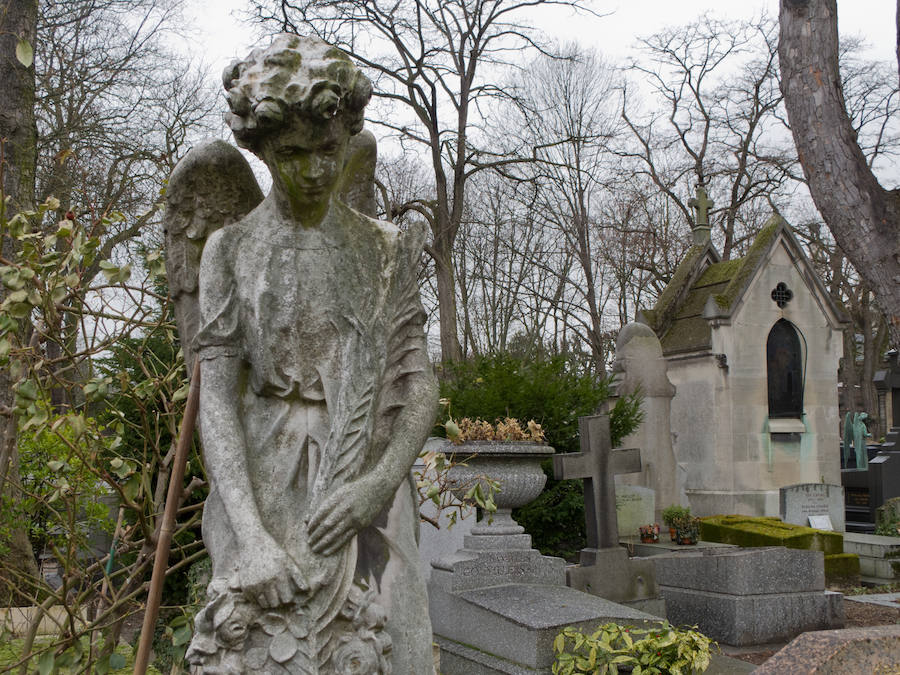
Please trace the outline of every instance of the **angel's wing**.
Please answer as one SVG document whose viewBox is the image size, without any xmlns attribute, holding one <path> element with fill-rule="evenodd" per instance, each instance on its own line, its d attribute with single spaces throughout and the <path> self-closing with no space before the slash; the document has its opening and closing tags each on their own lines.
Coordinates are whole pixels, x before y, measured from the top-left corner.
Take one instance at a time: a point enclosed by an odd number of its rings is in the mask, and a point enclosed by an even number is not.
<svg viewBox="0 0 900 675">
<path fill-rule="evenodd" d="M 263 195 L 249 165 L 238 149 L 222 140 L 208 140 L 193 148 L 178 164 L 170 177 L 166 197 L 165 233 L 166 245 L 166 267 L 170 293 L 175 305 L 176 321 L 189 375 L 193 364 L 193 341 L 199 329 L 198 276 L 201 256 L 206 239 L 216 230 L 243 217 L 262 201 Z M 376 139 L 369 131 L 365 130 L 351 138 L 338 191 L 339 198 L 357 211 L 374 218 L 376 210 L 374 183 L 377 149 Z"/>
<path fill-rule="evenodd" d="M 339 198 L 346 204 L 357 211 L 372 218 L 376 218 L 375 183 L 375 172 L 377 157 L 377 143 L 373 134 L 367 130 L 363 130 L 350 139 L 345 159 L 343 172 L 338 190 Z"/>
<path fill-rule="evenodd" d="M 166 268 L 170 294 L 174 301 L 176 319 L 188 373 L 192 372 L 194 354 L 193 341 L 199 329 L 198 276 L 202 251 L 207 238 L 216 230 L 243 217 L 262 201 L 263 195 L 248 163 L 237 148 L 221 140 L 207 140 L 193 148 L 178 164 L 170 177 L 166 195 L 166 210 L 164 222 L 166 249 Z"/>
</svg>

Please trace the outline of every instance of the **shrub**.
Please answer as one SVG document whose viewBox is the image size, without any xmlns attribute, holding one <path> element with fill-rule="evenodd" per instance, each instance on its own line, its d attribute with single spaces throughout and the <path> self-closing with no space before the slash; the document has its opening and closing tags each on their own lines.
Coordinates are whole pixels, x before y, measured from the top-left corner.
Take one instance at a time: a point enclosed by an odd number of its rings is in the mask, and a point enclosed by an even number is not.
<svg viewBox="0 0 900 675">
<path fill-rule="evenodd" d="M 453 418 L 469 417 L 490 420 L 507 417 L 536 421 L 545 432 L 547 442 L 558 452 L 579 452 L 578 417 L 593 414 L 610 395 L 610 380 L 591 373 L 570 356 L 564 355 L 528 360 L 508 354 L 495 354 L 445 366 L 440 396 L 450 400 Z M 549 481 L 544 491 L 534 502 L 514 512 L 514 517 L 532 535 L 534 544 L 542 553 L 572 559 L 585 544 L 582 482 L 578 481 L 554 481 L 551 461 L 542 464 Z M 610 414 L 610 429 L 614 446 L 637 427 L 642 418 L 640 396 L 629 396 L 619 399 Z M 435 430 L 442 436 L 444 429 L 440 424 Z"/>
<path fill-rule="evenodd" d="M 587 635 L 572 627 L 567 627 L 554 640 L 554 650 L 556 658 L 551 670 L 554 675 L 592 675 L 596 673 L 617 673 L 619 667 L 630 668 L 634 674 L 658 674 L 687 675 L 694 672 L 702 673 L 710 666 L 711 648 L 716 643 L 696 630 L 696 626 L 689 629 L 678 629 L 663 621 L 662 625 L 643 628 L 631 626 L 624 627 L 613 623 L 604 624 L 591 634 Z"/>
</svg>

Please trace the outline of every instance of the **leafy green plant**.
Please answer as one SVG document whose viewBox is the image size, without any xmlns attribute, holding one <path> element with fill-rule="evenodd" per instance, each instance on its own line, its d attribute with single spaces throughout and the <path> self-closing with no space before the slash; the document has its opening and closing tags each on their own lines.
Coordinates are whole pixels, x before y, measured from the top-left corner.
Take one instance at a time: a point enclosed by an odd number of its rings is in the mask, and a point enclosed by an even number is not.
<svg viewBox="0 0 900 675">
<path fill-rule="evenodd" d="M 877 535 L 885 536 L 900 537 L 900 518 L 894 517 L 880 520 L 876 526 L 874 533 Z"/>
<path fill-rule="evenodd" d="M 6 476 L 4 499 L 12 494 L 13 502 L 0 504 L 0 532 L 26 533 L 37 552 L 50 554 L 60 568 L 55 584 L 23 568 L 0 566 L 0 589 L 8 589 L 11 604 L 37 606 L 11 667 L 21 672 L 107 672 L 119 668 L 124 656 L 115 651 L 126 618 L 139 609 L 153 563 L 158 519 L 164 501 L 172 447 L 184 409 L 187 387 L 184 369 L 164 291 L 164 267 L 158 252 L 145 255 L 143 266 L 113 263 L 99 236 L 126 218 L 112 212 L 81 222 L 67 217 L 54 225 L 48 221 L 60 204 L 50 199 L 33 212 L 21 212 L 6 221 L 0 211 L 0 235 L 14 243 L 0 262 L 0 281 L 7 291 L 0 305 L 0 366 L 10 379 L 15 396 L 10 409 L 18 425 L 17 471 Z M 192 460 L 178 516 L 167 582 L 175 582 L 193 561 L 205 555 L 199 532 L 202 503 L 194 493 L 205 484 L 199 460 Z M 61 607 L 72 620 L 62 622 L 56 636 L 38 638 L 37 629 L 43 617 Z M 99 532 L 112 533 L 119 511 L 122 522 L 112 552 L 96 545 Z"/>
<path fill-rule="evenodd" d="M 696 517 L 686 516 L 675 519 L 676 539 L 677 543 L 682 544 L 695 544 L 699 541 L 700 527 L 700 519 Z"/>
<path fill-rule="evenodd" d="M 447 527 L 452 527 L 460 519 L 464 518 L 473 511 L 473 505 L 488 514 L 497 511 L 493 496 L 499 488 L 498 482 L 485 475 L 476 476 L 466 492 L 462 503 L 452 496 L 450 481 L 450 469 L 457 465 L 465 465 L 466 461 L 436 450 L 425 450 L 419 456 L 422 466 L 414 471 L 420 507 L 428 501 L 432 502 L 438 514 L 448 512 Z M 420 519 L 438 529 L 440 525 L 438 517 L 428 517 L 420 510 L 419 515 Z"/>
<path fill-rule="evenodd" d="M 676 527 L 676 521 L 691 515 L 689 507 L 678 505 L 671 505 L 663 509 L 661 516 L 664 522 L 669 527 Z"/>
<path fill-rule="evenodd" d="M 589 635 L 569 626 L 556 636 L 553 646 L 556 657 L 552 669 L 553 675 L 596 675 L 617 674 L 620 668 L 630 668 L 633 675 L 654 674 L 688 675 L 692 673 L 702 673 L 709 667 L 712 647 L 718 647 L 711 639 L 696 630 L 696 626 L 688 629 L 679 629 L 666 622 L 658 626 L 643 628 L 606 623 Z"/>
</svg>

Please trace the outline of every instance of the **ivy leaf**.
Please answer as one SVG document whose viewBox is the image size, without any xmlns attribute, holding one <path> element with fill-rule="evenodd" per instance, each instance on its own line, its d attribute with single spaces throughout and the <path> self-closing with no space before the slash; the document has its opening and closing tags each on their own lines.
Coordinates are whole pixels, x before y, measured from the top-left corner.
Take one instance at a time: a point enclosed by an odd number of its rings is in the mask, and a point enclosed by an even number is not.
<svg viewBox="0 0 900 675">
<path fill-rule="evenodd" d="M 15 54 L 17 59 L 23 66 L 27 68 L 31 66 L 33 62 L 33 49 L 29 41 L 22 38 L 20 38 L 17 42 L 15 50 Z"/>
<path fill-rule="evenodd" d="M 192 630 L 190 626 L 186 625 L 175 630 L 173 634 L 172 641 L 174 646 L 178 646 L 183 645 L 190 641 L 192 634 Z"/>
<path fill-rule="evenodd" d="M 109 662 L 109 667 L 114 670 L 123 668 L 127 665 L 127 661 L 125 657 L 121 654 L 117 653 L 113 653 L 110 657 Z"/>
<path fill-rule="evenodd" d="M 48 650 L 41 655 L 38 661 L 38 669 L 39 675 L 49 675 L 53 668 L 55 661 L 55 656 L 52 650 Z"/>
<path fill-rule="evenodd" d="M 130 501 L 134 501 L 140 492 L 141 482 L 139 474 L 133 474 L 125 484 L 123 487 L 123 492 L 126 498 Z"/>
<path fill-rule="evenodd" d="M 172 398 L 172 403 L 178 402 L 187 398 L 189 393 L 189 383 L 185 382 L 173 395 Z"/>
</svg>

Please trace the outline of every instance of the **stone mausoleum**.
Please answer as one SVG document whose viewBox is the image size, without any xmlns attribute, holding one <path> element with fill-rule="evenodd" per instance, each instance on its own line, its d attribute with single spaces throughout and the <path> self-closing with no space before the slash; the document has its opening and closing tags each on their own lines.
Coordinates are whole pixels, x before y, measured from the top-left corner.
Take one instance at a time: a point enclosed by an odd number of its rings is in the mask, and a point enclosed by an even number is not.
<svg viewBox="0 0 900 675">
<path fill-rule="evenodd" d="M 676 392 L 671 405 L 671 424 L 680 485 L 695 515 L 730 514 L 779 515 L 779 487 L 808 482 L 840 484 L 839 427 L 837 372 L 842 350 L 842 328 L 848 318 L 830 297 L 785 221 L 776 214 L 764 225 L 745 257 L 723 261 L 711 242 L 707 213 L 710 204 L 701 185 L 692 203 L 697 213 L 693 244 L 652 310 L 644 310 L 637 319 L 650 326 L 659 338 Z"/>
</svg>

